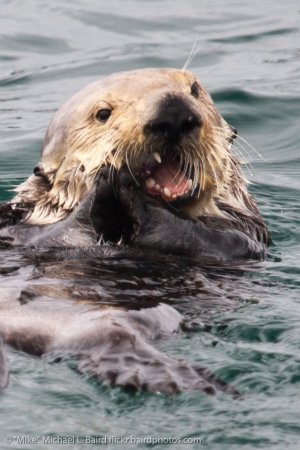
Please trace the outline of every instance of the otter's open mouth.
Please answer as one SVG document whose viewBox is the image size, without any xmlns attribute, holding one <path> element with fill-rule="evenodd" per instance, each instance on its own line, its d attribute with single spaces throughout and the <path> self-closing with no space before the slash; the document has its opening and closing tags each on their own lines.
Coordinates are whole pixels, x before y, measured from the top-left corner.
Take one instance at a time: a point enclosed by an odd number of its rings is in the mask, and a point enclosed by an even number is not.
<svg viewBox="0 0 300 450">
<path fill-rule="evenodd" d="M 158 195 L 169 202 L 174 201 L 179 198 L 189 198 L 192 194 L 192 186 L 193 184 L 192 179 L 188 179 L 181 168 L 180 159 L 179 157 L 170 155 L 160 155 L 156 152 L 148 156 L 142 167 L 141 172 L 142 177 L 144 180 L 146 190 L 149 195 Z"/>
</svg>

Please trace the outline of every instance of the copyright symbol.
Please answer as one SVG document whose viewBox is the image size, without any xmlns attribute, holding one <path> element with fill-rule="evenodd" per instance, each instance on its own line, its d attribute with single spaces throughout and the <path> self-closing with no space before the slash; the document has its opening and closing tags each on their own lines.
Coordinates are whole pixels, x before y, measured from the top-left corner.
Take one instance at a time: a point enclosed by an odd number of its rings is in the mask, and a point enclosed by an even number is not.
<svg viewBox="0 0 300 450">
<path fill-rule="evenodd" d="M 12 443 L 13 438 L 11 436 L 7 436 L 5 439 L 5 440 L 8 444 Z"/>
</svg>

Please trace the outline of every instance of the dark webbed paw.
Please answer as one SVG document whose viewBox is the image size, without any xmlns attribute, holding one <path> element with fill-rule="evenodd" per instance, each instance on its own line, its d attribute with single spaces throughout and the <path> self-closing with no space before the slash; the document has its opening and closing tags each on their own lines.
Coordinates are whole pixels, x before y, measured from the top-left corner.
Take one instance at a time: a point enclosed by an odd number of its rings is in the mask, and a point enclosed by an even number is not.
<svg viewBox="0 0 300 450">
<path fill-rule="evenodd" d="M 91 212 L 91 219 L 96 232 L 105 242 L 117 243 L 122 238 L 126 240 L 127 236 L 131 235 L 132 229 L 132 220 L 131 220 L 119 198 L 118 191 L 118 171 L 112 166 L 104 166 L 100 171 L 97 177 L 96 184 L 96 191 L 95 200 Z"/>
<path fill-rule="evenodd" d="M 98 319 L 94 319 L 85 330 L 84 335 L 71 325 L 69 330 L 67 343 L 64 332 L 62 342 L 59 336 L 48 349 L 48 356 L 57 358 L 62 355 L 62 358 L 75 356 L 78 362 L 77 368 L 80 373 L 87 374 L 113 386 L 118 386 L 137 391 L 162 392 L 169 394 L 190 390 L 200 390 L 210 394 L 225 393 L 236 395 L 236 391 L 211 374 L 206 368 L 197 366 L 187 361 L 175 359 L 160 351 L 153 346 L 153 340 L 160 337 L 162 333 L 167 335 L 177 330 L 181 321 L 182 317 L 177 311 L 168 305 L 161 304 L 157 307 L 136 311 L 122 311 L 112 310 L 102 314 Z"/>
<path fill-rule="evenodd" d="M 220 229 L 207 226 L 203 221 L 188 217 L 178 211 L 170 204 L 159 196 L 150 196 L 140 187 L 132 177 L 127 168 L 123 167 L 119 171 L 117 179 L 118 197 L 123 209 L 132 223 L 132 233 L 129 237 L 128 243 L 140 248 L 150 248 L 165 253 L 177 254 L 191 257 L 224 260 L 230 260 L 240 258 L 261 257 L 262 248 L 255 240 L 251 240 L 247 235 L 224 222 L 224 227 Z"/>
<path fill-rule="evenodd" d="M 126 168 L 122 168 L 119 172 L 117 181 L 118 189 L 118 195 L 123 208 L 132 224 L 132 232 L 129 238 L 129 242 L 139 246 L 150 246 L 154 249 L 163 249 L 165 237 L 169 239 L 170 228 L 174 229 L 176 216 L 167 209 L 167 205 L 165 201 L 159 197 L 151 196 L 144 192 L 140 186 L 139 187 Z"/>
<path fill-rule="evenodd" d="M 191 365 L 185 361 L 179 361 L 173 360 L 165 355 L 161 355 L 161 359 L 157 358 L 150 360 L 124 354 L 118 357 L 109 356 L 100 358 L 98 366 L 91 364 L 91 359 L 85 359 L 80 362 L 78 368 L 81 373 L 87 373 L 108 384 L 114 387 L 123 387 L 128 390 L 141 391 L 145 391 L 157 393 L 173 394 L 186 391 L 199 390 L 211 395 L 215 395 L 223 393 L 235 396 L 241 395 L 234 388 L 224 383 L 219 379 L 210 373 L 208 369 Z"/>
<path fill-rule="evenodd" d="M 128 390 L 141 391 L 141 390 L 156 393 L 174 394 L 180 392 L 194 390 L 199 390 L 212 395 L 223 393 L 238 396 L 240 395 L 234 388 L 226 384 L 210 373 L 208 369 L 193 365 L 186 361 L 174 359 L 160 352 L 140 338 L 129 331 L 120 329 L 114 331 L 114 335 L 106 349 L 101 346 L 90 349 L 79 356 L 78 369 L 81 373 L 88 374 L 95 377 L 99 380 L 115 387 L 123 387 Z"/>
</svg>

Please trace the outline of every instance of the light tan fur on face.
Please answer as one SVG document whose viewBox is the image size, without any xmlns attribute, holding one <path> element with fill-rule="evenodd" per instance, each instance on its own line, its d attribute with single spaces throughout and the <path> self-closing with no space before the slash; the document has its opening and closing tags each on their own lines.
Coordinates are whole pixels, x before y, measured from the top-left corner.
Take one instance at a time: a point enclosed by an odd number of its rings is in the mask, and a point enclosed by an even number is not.
<svg viewBox="0 0 300 450">
<path fill-rule="evenodd" d="M 184 211 L 192 217 L 204 215 L 225 217 L 226 213 L 218 208 L 219 203 L 227 204 L 246 215 L 254 211 L 251 199 L 245 188 L 245 182 L 236 159 L 230 154 L 229 145 L 232 130 L 220 115 L 210 96 L 199 83 L 199 99 L 191 96 L 191 86 L 197 80 L 191 72 L 172 69 L 146 69 L 115 74 L 101 81 L 92 84 L 75 95 L 60 108 L 52 120 L 45 136 L 41 160 L 39 164 L 40 176 L 32 175 L 16 189 L 18 194 L 11 202 L 26 211 L 25 222 L 40 225 L 53 223 L 65 218 L 87 195 L 101 166 L 109 164 L 117 168 L 127 164 L 133 175 L 140 169 L 147 156 L 156 151 L 163 152 L 159 142 L 143 133 L 144 126 L 155 114 L 158 102 L 167 95 L 180 95 L 201 118 L 202 125 L 199 132 L 183 139 L 176 147 L 176 152 L 181 158 L 181 171 L 191 176 L 191 165 L 194 169 L 193 189 L 196 195 L 195 199 Z M 107 122 L 101 123 L 95 118 L 99 109 L 112 109 L 112 113 Z"/>
</svg>

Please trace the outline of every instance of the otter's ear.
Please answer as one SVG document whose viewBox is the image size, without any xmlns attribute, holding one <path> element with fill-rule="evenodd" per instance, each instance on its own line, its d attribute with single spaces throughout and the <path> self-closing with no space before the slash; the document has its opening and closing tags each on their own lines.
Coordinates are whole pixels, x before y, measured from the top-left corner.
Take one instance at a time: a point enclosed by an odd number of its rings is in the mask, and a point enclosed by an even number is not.
<svg viewBox="0 0 300 450">
<path fill-rule="evenodd" d="M 36 177 L 40 177 L 47 181 L 48 181 L 48 177 L 46 173 L 45 168 L 43 163 L 39 162 L 35 167 L 33 170 L 33 172 Z"/>
<path fill-rule="evenodd" d="M 232 133 L 231 135 L 231 139 L 235 139 L 238 135 L 238 133 L 236 129 L 237 128 L 232 127 L 234 126 L 229 125 L 229 127 Z"/>
<path fill-rule="evenodd" d="M 233 126 L 229 125 L 230 133 L 228 140 L 231 147 L 231 143 L 232 144 L 234 139 L 238 136 L 238 132 L 237 131 Z"/>
</svg>

